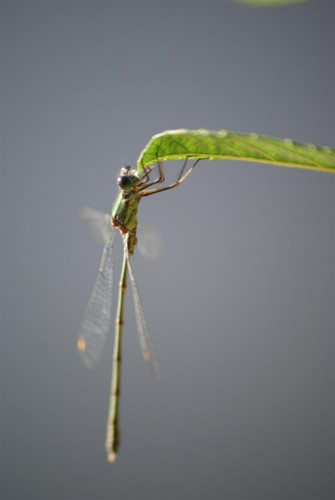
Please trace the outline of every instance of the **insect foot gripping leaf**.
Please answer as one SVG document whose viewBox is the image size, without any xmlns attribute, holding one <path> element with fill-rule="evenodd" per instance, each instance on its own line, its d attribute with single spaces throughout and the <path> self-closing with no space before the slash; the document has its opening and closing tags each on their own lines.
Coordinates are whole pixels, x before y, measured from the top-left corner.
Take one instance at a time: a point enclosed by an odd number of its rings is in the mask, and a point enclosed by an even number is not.
<svg viewBox="0 0 335 500">
<path fill-rule="evenodd" d="M 202 129 L 198 130 L 177 129 L 165 131 L 153 136 L 138 158 L 138 173 L 143 172 L 148 166 L 158 162 L 164 161 L 192 159 L 228 160 L 236 160 L 276 165 L 280 166 L 335 173 L 335 150 L 328 147 L 321 147 L 313 145 L 297 143 L 289 139 L 282 139 L 254 134 L 243 134 L 226 130 L 214 131 Z"/>
</svg>

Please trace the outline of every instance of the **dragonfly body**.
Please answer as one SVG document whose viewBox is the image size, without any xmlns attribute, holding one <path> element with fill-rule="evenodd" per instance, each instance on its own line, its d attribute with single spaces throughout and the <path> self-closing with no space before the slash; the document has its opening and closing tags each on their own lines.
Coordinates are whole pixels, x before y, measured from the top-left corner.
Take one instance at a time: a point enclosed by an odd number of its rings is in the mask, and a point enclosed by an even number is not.
<svg viewBox="0 0 335 500">
<path fill-rule="evenodd" d="M 113 462 L 116 458 L 120 442 L 120 428 L 119 424 L 121 381 L 122 339 L 124 319 L 124 307 L 128 276 L 131 283 L 137 324 L 142 354 L 144 361 L 152 366 L 153 370 L 157 373 L 158 367 L 155 361 L 152 343 L 140 300 L 130 260 L 137 243 L 138 208 L 140 200 L 146 196 L 174 188 L 183 182 L 196 165 L 197 160 L 185 171 L 187 161 L 185 161 L 176 181 L 168 186 L 151 187 L 165 182 L 163 166 L 159 161 L 159 176 L 151 182 L 149 176 L 153 167 L 148 168 L 138 176 L 137 171 L 128 166 L 122 168 L 118 179 L 119 193 L 112 209 L 111 217 L 87 208 L 85 216 L 94 228 L 102 237 L 105 243 L 97 279 L 88 304 L 77 343 L 78 349 L 86 365 L 91 368 L 95 365 L 100 358 L 110 325 L 112 298 L 113 266 L 112 257 L 112 251 L 115 229 L 120 231 L 124 244 L 124 250 L 119 287 L 119 293 L 115 325 L 115 331 L 113 355 L 113 366 L 111 382 L 110 397 L 105 444 L 108 461 Z"/>
<path fill-rule="evenodd" d="M 128 276 L 132 287 L 137 325 L 143 358 L 155 369 L 156 365 L 153 354 L 152 344 L 140 301 L 129 257 L 134 253 L 137 242 L 137 217 L 139 202 L 143 197 L 177 187 L 187 178 L 199 160 L 204 159 L 219 160 L 232 159 L 274 164 L 284 166 L 331 172 L 335 172 L 335 150 L 296 143 L 290 140 L 284 140 L 252 134 L 248 135 L 225 131 L 191 130 L 182 129 L 163 132 L 153 137 L 139 157 L 137 170 L 127 166 L 122 168 L 118 179 L 119 193 L 110 215 L 103 214 L 87 208 L 85 216 L 105 243 L 98 275 L 85 314 L 77 344 L 78 349 L 87 367 L 93 367 L 100 358 L 105 340 L 110 327 L 113 277 L 112 248 L 116 227 L 120 231 L 124 244 L 124 254 L 121 272 L 115 328 L 114 350 L 109 411 L 107 423 L 106 448 L 108 461 L 115 461 L 120 442 L 119 415 L 121 376 L 121 355 L 124 314 L 124 302 Z M 185 160 L 175 183 L 165 186 L 161 185 L 165 182 L 162 160 Z M 151 182 L 152 164 L 157 164 L 159 169 L 158 177 Z M 193 158 L 193 164 L 186 170 L 187 161 Z"/>
<path fill-rule="evenodd" d="M 141 184 L 140 178 L 136 175 L 136 171 L 128 167 L 121 168 L 121 171 L 118 180 L 120 191 L 112 210 L 112 225 L 120 230 L 122 235 L 129 233 L 128 242 L 128 249 L 130 254 L 133 254 L 137 241 L 136 233 L 138 222 L 137 216 L 139 203 L 141 198 L 141 193 L 135 188 Z"/>
</svg>

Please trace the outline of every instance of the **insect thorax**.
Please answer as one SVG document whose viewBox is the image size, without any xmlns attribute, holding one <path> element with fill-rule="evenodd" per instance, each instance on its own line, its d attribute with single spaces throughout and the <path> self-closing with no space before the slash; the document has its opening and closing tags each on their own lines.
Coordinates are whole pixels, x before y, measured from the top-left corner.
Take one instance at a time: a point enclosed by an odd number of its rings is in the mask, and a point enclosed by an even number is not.
<svg viewBox="0 0 335 500">
<path fill-rule="evenodd" d="M 136 231 L 138 222 L 137 217 L 138 207 L 141 196 L 136 190 L 136 187 L 141 181 L 134 170 L 129 167 L 123 167 L 120 172 L 120 175 L 118 179 L 118 183 L 120 191 L 112 210 L 112 222 L 114 226 L 119 228 L 121 233 L 124 234 L 129 233 L 128 244 L 129 252 L 133 253 L 135 247 L 137 242 Z"/>
</svg>

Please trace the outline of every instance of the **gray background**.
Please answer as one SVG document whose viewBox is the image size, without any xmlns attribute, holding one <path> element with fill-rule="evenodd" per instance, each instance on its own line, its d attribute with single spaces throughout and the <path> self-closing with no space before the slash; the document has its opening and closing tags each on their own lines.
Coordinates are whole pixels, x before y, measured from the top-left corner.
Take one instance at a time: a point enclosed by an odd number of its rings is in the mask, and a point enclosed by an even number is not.
<svg viewBox="0 0 335 500">
<path fill-rule="evenodd" d="M 291 138 L 303 142 L 334 146 L 335 114 L 334 38 L 335 2 L 318 0 L 295 6 L 267 9 L 252 9 L 226 1 L 2 2 L 2 98 L 2 272 L 1 403 L 2 499 L 335 499 L 334 380 L 334 197 L 335 177 L 328 174 L 237 162 L 203 162 L 183 187 L 142 201 L 139 220 L 156 225 L 165 241 L 162 259 L 151 263 L 136 253 L 132 262 L 160 364 L 161 380 L 157 383 L 141 360 L 131 297 L 127 296 L 122 401 L 122 445 L 117 462 L 112 466 L 105 461 L 104 440 L 111 366 L 112 331 L 101 363 L 94 372 L 85 369 L 76 351 L 76 339 L 102 250 L 78 215 L 84 205 L 109 212 L 116 193 L 115 179 L 123 161 L 133 164 L 152 134 L 171 128 L 222 128 Z M 122 248 L 118 237 L 115 246 L 117 279 Z"/>
</svg>

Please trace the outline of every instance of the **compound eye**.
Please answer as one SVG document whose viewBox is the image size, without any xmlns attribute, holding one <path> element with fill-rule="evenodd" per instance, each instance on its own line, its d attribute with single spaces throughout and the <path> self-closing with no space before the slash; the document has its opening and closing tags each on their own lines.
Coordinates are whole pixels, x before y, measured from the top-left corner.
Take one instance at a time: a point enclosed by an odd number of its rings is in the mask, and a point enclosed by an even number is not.
<svg viewBox="0 0 335 500">
<path fill-rule="evenodd" d="M 132 183 L 129 177 L 130 176 L 121 175 L 123 176 L 118 177 L 117 182 L 119 186 L 122 190 L 127 190 L 131 189 L 132 185 Z"/>
</svg>

